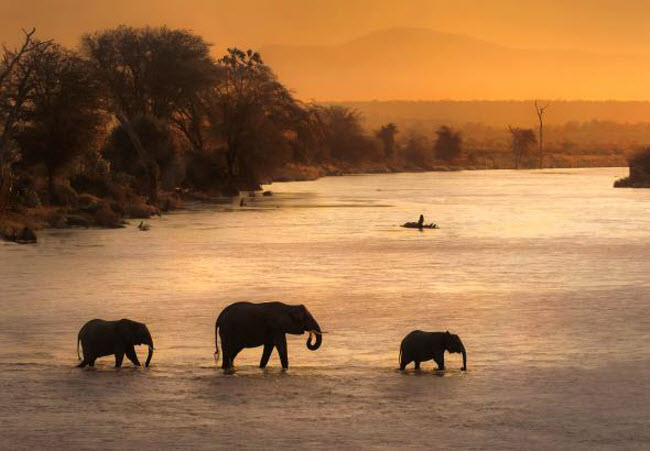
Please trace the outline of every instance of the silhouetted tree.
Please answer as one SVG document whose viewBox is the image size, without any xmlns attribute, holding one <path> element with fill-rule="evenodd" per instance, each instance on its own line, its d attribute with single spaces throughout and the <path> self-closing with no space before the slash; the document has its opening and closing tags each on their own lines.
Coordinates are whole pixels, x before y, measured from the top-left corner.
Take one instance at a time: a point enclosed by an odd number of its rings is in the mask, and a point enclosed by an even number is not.
<svg viewBox="0 0 650 451">
<path fill-rule="evenodd" d="M 357 162 L 378 159 L 380 151 L 377 141 L 366 135 L 361 124 L 361 115 L 355 110 L 341 106 L 331 106 L 322 109 L 320 114 L 324 127 L 324 141 L 332 158 L 342 161 L 353 162 Z"/>
<path fill-rule="evenodd" d="M 177 150 L 174 145 L 172 133 L 169 124 L 152 116 L 138 116 L 132 123 L 133 128 L 141 139 L 145 151 L 155 164 L 157 178 L 170 171 L 177 162 Z M 133 175 L 139 191 L 147 188 L 140 183 L 144 179 L 144 168 L 138 164 L 138 157 L 132 147 L 132 142 L 123 126 L 119 125 L 112 130 L 102 149 L 102 155 L 110 164 L 113 171 Z M 173 187 L 165 186 L 169 189 Z"/>
<path fill-rule="evenodd" d="M 376 131 L 376 137 L 380 139 L 383 145 L 384 151 L 385 156 L 390 159 L 394 154 L 395 136 L 398 132 L 397 126 L 393 123 L 388 123 Z"/>
<path fill-rule="evenodd" d="M 47 169 L 51 197 L 55 200 L 54 180 L 60 169 L 74 161 L 80 155 L 97 149 L 98 142 L 104 134 L 105 115 L 102 110 L 102 98 L 101 87 L 89 66 L 88 62 L 58 45 L 54 44 L 41 51 L 31 53 L 27 58 L 30 65 L 33 88 L 28 96 L 22 124 L 19 128 L 17 138 L 25 160 L 28 164 L 43 163 Z"/>
<path fill-rule="evenodd" d="M 0 213 L 7 208 L 12 186 L 13 175 L 12 166 L 20 157 L 14 142 L 15 128 L 22 116 L 24 105 L 33 88 L 32 79 L 33 65 L 37 58 L 26 59 L 31 54 L 45 51 L 50 44 L 49 41 L 41 41 L 34 38 L 35 28 L 28 32 L 23 30 L 25 36 L 22 44 L 19 48 L 12 50 L 4 48 L 0 65 Z"/>
<path fill-rule="evenodd" d="M 227 171 L 230 179 L 254 177 L 260 166 L 276 165 L 289 157 L 286 132 L 293 128 L 301 109 L 289 92 L 277 79 L 269 67 L 265 65 L 259 54 L 250 50 L 245 52 L 236 48 L 231 48 L 226 55 L 218 61 L 221 69 L 221 76 L 206 103 L 212 125 L 217 127 L 224 141 Z"/>
<path fill-rule="evenodd" d="M 151 116 L 164 121 L 169 121 L 192 101 L 197 92 L 213 83 L 215 75 L 213 62 L 209 54 L 209 46 L 202 38 L 184 30 L 173 30 L 165 27 L 153 28 L 136 28 L 121 26 L 117 28 L 83 36 L 82 48 L 94 64 L 96 72 L 107 88 L 111 109 L 122 126 L 139 158 L 149 180 L 149 198 L 155 202 L 157 198 L 158 182 L 155 176 L 156 172 L 155 163 L 147 152 L 135 130 L 132 122 L 139 116 Z"/>
<path fill-rule="evenodd" d="M 538 142 L 539 146 L 538 154 L 539 158 L 539 167 L 541 168 L 543 165 L 544 152 L 543 143 L 543 116 L 545 112 L 549 105 L 548 103 L 543 106 L 539 106 L 538 102 L 539 101 L 535 100 L 534 104 L 539 123 L 539 138 Z"/>
<path fill-rule="evenodd" d="M 447 162 L 451 162 L 456 160 L 460 157 L 462 148 L 462 138 L 461 133 L 447 126 L 441 126 L 436 132 L 437 138 L 434 147 L 434 151 L 436 158 Z"/>
<path fill-rule="evenodd" d="M 420 166 L 426 166 L 432 160 L 432 151 L 430 142 L 425 135 L 413 132 L 409 134 L 403 150 L 404 159 L 408 162 Z"/>
<path fill-rule="evenodd" d="M 295 139 L 290 142 L 293 150 L 292 160 L 297 162 L 306 163 L 321 163 L 327 161 L 330 157 L 329 149 L 325 142 L 326 133 L 325 114 L 325 107 L 315 104 L 309 104 L 304 106 L 295 124 L 294 130 L 296 135 Z"/>
<path fill-rule="evenodd" d="M 509 126 L 508 128 L 511 135 L 511 149 L 513 153 L 515 162 L 515 168 L 518 169 L 521 163 L 522 157 L 529 154 L 532 146 L 537 142 L 535 135 L 532 129 L 514 128 Z"/>
</svg>

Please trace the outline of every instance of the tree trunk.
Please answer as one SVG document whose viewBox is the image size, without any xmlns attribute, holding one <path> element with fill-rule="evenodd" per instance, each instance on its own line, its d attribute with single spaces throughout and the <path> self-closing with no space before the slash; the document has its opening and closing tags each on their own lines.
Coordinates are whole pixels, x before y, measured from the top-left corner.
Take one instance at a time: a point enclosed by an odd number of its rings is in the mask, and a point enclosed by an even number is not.
<svg viewBox="0 0 650 451">
<path fill-rule="evenodd" d="M 8 209 L 9 205 L 9 199 L 11 190 L 12 180 L 12 173 L 10 165 L 6 163 L 0 164 L 0 213 Z"/>
<path fill-rule="evenodd" d="M 130 120 L 122 113 L 118 113 L 117 118 L 127 135 L 139 158 L 144 169 L 148 187 L 148 199 L 151 204 L 156 205 L 158 200 L 158 182 L 154 167 L 155 164 L 147 154 Z"/>
</svg>

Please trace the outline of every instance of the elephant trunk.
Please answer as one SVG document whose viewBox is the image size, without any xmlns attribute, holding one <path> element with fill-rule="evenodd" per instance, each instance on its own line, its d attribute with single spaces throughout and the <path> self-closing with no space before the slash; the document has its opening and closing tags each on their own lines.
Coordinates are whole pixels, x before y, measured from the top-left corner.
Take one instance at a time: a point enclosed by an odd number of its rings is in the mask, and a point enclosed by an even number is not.
<svg viewBox="0 0 650 451">
<path fill-rule="evenodd" d="M 306 324 L 305 331 L 309 332 L 309 336 L 306 345 L 309 350 L 313 351 L 318 350 L 322 343 L 322 333 L 319 325 L 313 317 L 309 314 L 309 319 Z M 314 334 L 316 336 L 315 343 L 313 342 L 313 338 Z"/>
<path fill-rule="evenodd" d="M 462 371 L 466 371 L 467 369 L 466 362 L 467 364 L 467 357 L 465 348 L 463 344 L 461 342 L 461 350 L 463 362 L 463 365 L 461 369 Z"/>
</svg>

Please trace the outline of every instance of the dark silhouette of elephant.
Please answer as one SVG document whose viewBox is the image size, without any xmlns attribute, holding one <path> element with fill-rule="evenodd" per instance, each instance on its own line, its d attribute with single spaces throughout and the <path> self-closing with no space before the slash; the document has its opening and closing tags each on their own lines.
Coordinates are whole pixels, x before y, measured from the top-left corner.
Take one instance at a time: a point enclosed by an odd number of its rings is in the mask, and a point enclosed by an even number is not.
<svg viewBox="0 0 650 451">
<path fill-rule="evenodd" d="M 148 345 L 149 349 L 145 366 L 148 367 L 152 357 L 154 349 L 153 341 L 150 332 L 145 324 L 127 319 L 123 319 L 115 321 L 109 321 L 98 319 L 93 319 L 85 324 L 78 333 L 77 354 L 81 362 L 77 367 L 93 366 L 97 358 L 109 355 L 115 355 L 115 367 L 121 367 L 124 355 L 136 366 L 141 366 L 133 346 L 144 344 Z M 83 350 L 83 361 L 79 355 L 79 346 L 80 342 Z"/>
<path fill-rule="evenodd" d="M 400 363 L 400 370 L 404 370 L 406 366 L 412 362 L 415 362 L 415 369 L 419 369 L 421 362 L 434 359 L 440 371 L 445 369 L 444 360 L 444 352 L 447 351 L 451 353 L 462 353 L 463 363 L 461 370 L 466 371 L 466 350 L 459 336 L 448 332 L 427 332 L 416 330 L 409 333 L 401 342 L 399 359 Z"/>
<path fill-rule="evenodd" d="M 265 369 L 273 349 L 277 349 L 283 369 L 288 369 L 287 345 L 285 333 L 300 335 L 308 331 L 309 335 L 306 345 L 308 349 L 314 351 L 320 347 L 322 342 L 321 330 L 319 325 L 304 305 L 289 305 L 279 302 L 254 303 L 246 302 L 237 302 L 226 307 L 217 318 L 215 326 L 215 360 L 218 361 L 219 353 L 218 338 L 221 338 L 222 358 L 222 368 L 225 370 L 233 367 L 235 357 L 244 348 L 264 347 L 259 367 Z M 315 335 L 315 342 L 311 341 Z"/>
</svg>

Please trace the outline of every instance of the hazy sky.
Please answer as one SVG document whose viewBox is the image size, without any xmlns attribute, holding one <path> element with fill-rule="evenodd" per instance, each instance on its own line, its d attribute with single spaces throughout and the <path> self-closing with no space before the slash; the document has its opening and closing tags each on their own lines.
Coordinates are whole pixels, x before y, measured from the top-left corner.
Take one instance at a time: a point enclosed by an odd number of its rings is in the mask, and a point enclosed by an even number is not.
<svg viewBox="0 0 650 451">
<path fill-rule="evenodd" d="M 204 35 L 219 47 L 232 45 L 305 44 L 339 43 L 374 30 L 399 26 L 432 28 L 437 30 L 466 34 L 509 46 L 531 48 L 573 49 L 615 52 L 650 52 L 650 1 L 646 0 L 454 0 L 242 0 L 0 0 L 1 41 L 11 42 L 13 32 L 20 27 L 36 26 L 42 36 L 50 36 L 69 44 L 75 44 L 81 32 L 123 23 L 138 25 L 147 24 L 164 24 L 190 28 Z"/>
<path fill-rule="evenodd" d="M 258 48 L 274 44 L 306 45 L 339 44 L 375 31 L 396 27 L 416 27 L 467 35 L 505 46 L 526 49 L 575 50 L 593 53 L 650 54 L 650 0 L 402 0 L 126 0 L 0 0 L 0 41 L 11 44 L 19 37 L 19 28 L 35 26 L 41 38 L 53 38 L 69 46 L 76 46 L 82 33 L 125 23 L 132 25 L 166 25 L 191 29 L 213 43 L 216 56 L 228 47 Z M 601 98 L 650 99 L 650 90 L 645 92 L 643 74 L 650 69 L 650 57 L 635 60 L 624 68 L 602 58 L 600 68 L 595 64 L 584 72 L 590 79 L 592 73 L 600 77 L 593 88 L 580 90 L 582 83 L 557 81 L 529 92 L 524 90 L 511 94 L 516 98 L 541 93 L 564 98 L 578 97 L 594 99 Z M 278 59 L 275 63 L 281 78 L 306 97 L 347 98 L 355 94 L 344 95 L 324 87 L 320 92 L 301 85 L 310 82 L 300 70 L 283 68 L 291 66 Z M 508 98 L 511 83 L 494 74 L 490 83 L 502 84 L 502 89 L 487 91 L 478 86 L 449 92 L 450 97 Z M 394 91 L 403 98 L 421 98 L 445 97 L 445 92 L 421 92 L 414 89 Z M 392 98 L 392 92 L 373 93 L 371 98 Z M 422 83 L 436 74 L 421 73 Z M 404 77 L 417 77 L 421 71 L 417 69 Z M 539 84 L 539 80 L 522 80 L 522 84 Z M 363 73 L 358 87 L 363 88 Z M 574 79 L 582 80 L 580 72 Z M 355 84 L 347 87 L 354 92 Z M 610 69 L 618 72 L 609 76 Z"/>
</svg>

